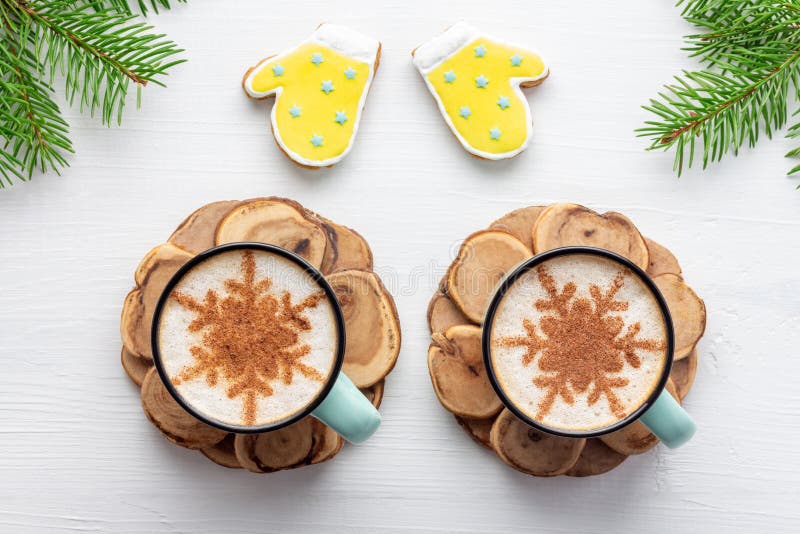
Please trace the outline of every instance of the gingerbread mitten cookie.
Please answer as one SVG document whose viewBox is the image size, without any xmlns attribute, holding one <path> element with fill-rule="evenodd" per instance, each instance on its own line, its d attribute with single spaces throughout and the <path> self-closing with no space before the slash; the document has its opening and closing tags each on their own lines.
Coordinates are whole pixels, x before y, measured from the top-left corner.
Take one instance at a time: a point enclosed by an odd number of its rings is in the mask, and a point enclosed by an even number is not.
<svg viewBox="0 0 800 534">
<path fill-rule="evenodd" d="M 379 62 L 380 42 L 345 27 L 331 24 L 322 24 L 305 42 L 286 52 L 267 58 L 248 70 L 243 79 L 244 90 L 251 98 L 262 99 L 275 95 L 276 101 L 271 112 L 271 121 L 276 141 L 284 152 L 298 164 L 310 167 L 330 166 L 338 162 L 349 152 L 356 134 L 367 95 Z"/>
<path fill-rule="evenodd" d="M 413 51 L 413 63 L 423 77 L 449 127 L 468 152 L 485 159 L 503 159 L 515 156 L 527 147 L 531 135 L 532 123 L 529 106 L 520 88 L 538 85 L 548 76 L 549 70 L 539 55 L 525 48 L 509 45 L 489 37 L 465 23 L 461 22 L 451 27 L 442 34 Z"/>
</svg>

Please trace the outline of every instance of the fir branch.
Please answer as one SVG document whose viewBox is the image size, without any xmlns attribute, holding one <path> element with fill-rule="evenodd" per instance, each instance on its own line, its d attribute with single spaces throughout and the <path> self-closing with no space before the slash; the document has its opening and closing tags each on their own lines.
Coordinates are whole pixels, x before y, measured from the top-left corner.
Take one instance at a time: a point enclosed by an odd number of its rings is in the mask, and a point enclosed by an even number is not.
<svg viewBox="0 0 800 534">
<path fill-rule="evenodd" d="M 31 36 L 27 27 L 14 27 L 12 22 L 5 20 L 3 38 L 0 42 L 0 131 L 7 142 L 0 152 L 0 188 L 11 184 L 12 176 L 26 182 L 37 168 L 44 172 L 51 170 L 56 172 L 67 164 L 61 152 L 73 152 L 72 145 L 67 137 L 68 125 L 61 116 L 58 106 L 51 98 L 52 88 L 38 79 L 38 60 L 28 47 Z"/>
<path fill-rule="evenodd" d="M 136 4 L 133 8 L 129 0 L 83 0 L 82 3 L 86 4 L 98 11 L 107 10 L 113 10 L 125 14 L 135 14 L 137 11 L 143 15 L 147 15 L 151 10 L 158 15 L 160 9 L 171 9 L 170 0 L 151 0 L 148 2 L 145 0 L 136 0 Z M 188 0 L 174 0 L 178 3 L 186 3 Z"/>
<path fill-rule="evenodd" d="M 11 183 L 11 176 L 24 180 L 30 178 L 35 169 L 57 171 L 67 164 L 63 153 L 73 151 L 67 135 L 67 125 L 52 98 L 52 82 L 58 74 L 64 79 L 67 101 L 72 105 L 77 99 L 81 110 L 93 115 L 99 110 L 103 123 L 120 122 L 131 83 L 137 88 L 137 106 L 141 89 L 149 83 L 164 86 L 162 79 L 170 68 L 184 60 L 175 58 L 182 50 L 161 34 L 152 33 L 152 27 L 140 21 L 127 0 L 0 0 L 0 48 L 0 127 L 5 143 L 0 154 L 0 188 Z M 171 6 L 169 0 L 138 0 L 136 5 L 141 13 Z"/>
<path fill-rule="evenodd" d="M 648 149 L 675 150 L 674 169 L 679 176 L 685 167 L 691 167 L 695 160 L 698 142 L 702 147 L 702 168 L 730 153 L 736 155 L 744 143 L 754 147 L 763 131 L 770 138 L 774 132 L 786 125 L 790 95 L 795 101 L 800 99 L 800 0 L 773 2 L 762 0 L 690 0 L 684 4 L 683 17 L 706 31 L 686 37 L 686 50 L 706 65 L 706 70 L 686 71 L 643 107 L 657 117 L 637 130 L 638 135 L 652 139 Z M 790 128 L 787 138 L 800 137 L 800 125 Z M 786 154 L 790 157 L 800 156 L 800 148 Z M 791 170 L 789 174 L 800 171 L 800 165 Z"/>
</svg>

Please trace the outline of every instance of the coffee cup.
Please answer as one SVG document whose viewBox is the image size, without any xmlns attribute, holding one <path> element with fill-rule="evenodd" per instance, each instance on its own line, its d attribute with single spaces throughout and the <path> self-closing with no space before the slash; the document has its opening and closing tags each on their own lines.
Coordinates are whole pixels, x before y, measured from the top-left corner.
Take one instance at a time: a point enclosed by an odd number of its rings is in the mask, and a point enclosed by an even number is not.
<svg viewBox="0 0 800 534">
<path fill-rule="evenodd" d="M 349 442 L 360 443 L 372 435 L 380 424 L 380 414 L 342 371 L 346 342 L 343 313 L 334 292 L 321 273 L 301 257 L 280 247 L 263 243 L 244 242 L 225 244 L 200 253 L 179 269 L 166 286 L 154 312 L 151 335 L 154 363 L 168 391 L 186 411 L 207 424 L 234 433 L 262 433 L 280 429 L 310 415 L 325 423 Z"/>
<path fill-rule="evenodd" d="M 604 249 L 576 246 L 546 251 L 523 262 L 506 275 L 497 286 L 486 313 L 482 336 L 483 358 L 490 382 L 506 408 L 528 425 L 550 434 L 579 438 L 595 437 L 617 431 L 638 420 L 671 449 L 690 440 L 696 429 L 690 416 L 666 390 L 674 354 L 674 330 L 666 301 L 650 277 L 640 268 L 622 256 Z"/>
</svg>

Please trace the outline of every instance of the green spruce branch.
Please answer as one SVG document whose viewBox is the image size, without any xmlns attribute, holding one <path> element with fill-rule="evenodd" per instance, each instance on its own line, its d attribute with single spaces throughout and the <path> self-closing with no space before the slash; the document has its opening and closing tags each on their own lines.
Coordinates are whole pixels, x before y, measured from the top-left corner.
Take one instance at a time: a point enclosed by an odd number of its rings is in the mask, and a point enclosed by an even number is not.
<svg viewBox="0 0 800 534">
<path fill-rule="evenodd" d="M 36 170 L 57 172 L 68 164 L 65 155 L 74 151 L 68 135 L 68 125 L 53 99 L 55 78 L 63 78 L 67 103 L 78 103 L 80 110 L 93 116 L 99 114 L 104 124 L 120 123 L 131 84 L 136 87 L 136 103 L 140 105 L 141 89 L 150 83 L 163 86 L 162 79 L 170 68 L 184 60 L 176 57 L 182 50 L 174 43 L 142 21 L 139 15 L 171 7 L 169 0 L 138 0 L 134 6 L 127 0 L 0 0 L 0 131 L 3 141 L 0 151 L 0 188 L 13 184 L 13 179 L 28 181 Z"/>
<path fill-rule="evenodd" d="M 700 28 L 703 32 L 686 36 L 686 51 L 705 65 L 703 70 L 684 71 L 644 108 L 656 116 L 637 131 L 638 135 L 650 138 L 649 150 L 675 150 L 674 170 L 679 174 L 700 159 L 703 168 L 729 154 L 737 155 L 743 145 L 754 147 L 762 133 L 769 138 L 789 122 L 789 107 L 796 106 L 800 96 L 800 0 L 777 2 L 762 0 L 681 0 L 684 19 Z M 787 138 L 800 137 L 800 121 L 788 128 Z M 788 157 L 800 157 L 800 147 L 787 153 Z M 790 170 L 789 175 L 800 171 L 799 165 Z"/>
</svg>

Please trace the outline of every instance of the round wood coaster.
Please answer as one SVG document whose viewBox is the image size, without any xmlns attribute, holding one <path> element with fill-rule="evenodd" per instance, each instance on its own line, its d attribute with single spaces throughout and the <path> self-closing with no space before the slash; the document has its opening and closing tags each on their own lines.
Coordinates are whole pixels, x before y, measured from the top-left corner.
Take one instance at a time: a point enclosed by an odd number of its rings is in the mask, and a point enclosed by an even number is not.
<svg viewBox="0 0 800 534">
<path fill-rule="evenodd" d="M 399 354 L 401 338 L 398 316 L 393 299 L 373 270 L 373 256 L 367 241 L 355 231 L 324 218 L 290 199 L 269 197 L 238 201 L 220 201 L 203 206 L 188 216 L 165 242 L 147 253 L 135 271 L 135 285 L 124 301 L 120 325 L 123 346 L 121 360 L 124 371 L 141 390 L 141 402 L 148 419 L 170 442 L 186 448 L 197 450 L 214 463 L 229 468 L 244 468 L 250 472 L 264 473 L 316 464 L 335 458 L 345 441 L 331 429 L 310 416 L 278 431 L 253 435 L 234 435 L 208 426 L 187 413 L 168 394 L 153 366 L 150 344 L 150 330 L 155 306 L 168 281 L 182 265 L 199 253 L 219 244 L 237 241 L 257 241 L 280 246 L 296 253 L 320 270 L 332 286 L 344 313 L 347 344 L 343 370 L 377 408 L 382 402 L 387 376 L 393 368 Z"/>
<path fill-rule="evenodd" d="M 488 380 L 479 343 L 481 322 L 497 282 L 514 266 L 533 255 L 562 246 L 592 246 L 613 251 L 629 259 L 650 275 L 666 299 L 675 326 L 676 348 L 668 389 L 677 398 L 683 399 L 694 383 L 698 354 L 696 346 L 705 331 L 706 313 L 704 302 L 684 281 L 678 260 L 666 247 L 642 235 L 630 219 L 616 212 L 598 213 L 577 204 L 559 203 L 548 206 L 533 206 L 517 209 L 492 222 L 487 229 L 474 232 L 466 238 L 429 305 L 427 318 L 432 340 L 428 354 L 428 364 L 433 388 L 443 407 L 455 415 L 455 419 L 476 442 L 495 451 L 504 462 L 515 469 L 536 476 L 564 475 L 579 477 L 598 475 L 614 469 L 630 455 L 650 451 L 659 441 L 639 421 L 601 438 L 581 439 L 550 436 L 524 424 L 503 407 Z M 471 283 L 480 272 L 480 284 Z"/>
</svg>

